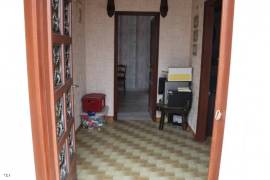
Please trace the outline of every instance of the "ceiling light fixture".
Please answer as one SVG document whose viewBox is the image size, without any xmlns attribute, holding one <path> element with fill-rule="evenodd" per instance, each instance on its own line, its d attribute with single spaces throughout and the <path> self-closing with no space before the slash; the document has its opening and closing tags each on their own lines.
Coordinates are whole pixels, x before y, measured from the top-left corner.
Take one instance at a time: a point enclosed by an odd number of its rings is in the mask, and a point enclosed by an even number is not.
<svg viewBox="0 0 270 180">
<path fill-rule="evenodd" d="M 114 0 L 108 0 L 107 9 L 108 16 L 111 17 L 114 15 L 115 11 L 115 5 Z"/>
</svg>

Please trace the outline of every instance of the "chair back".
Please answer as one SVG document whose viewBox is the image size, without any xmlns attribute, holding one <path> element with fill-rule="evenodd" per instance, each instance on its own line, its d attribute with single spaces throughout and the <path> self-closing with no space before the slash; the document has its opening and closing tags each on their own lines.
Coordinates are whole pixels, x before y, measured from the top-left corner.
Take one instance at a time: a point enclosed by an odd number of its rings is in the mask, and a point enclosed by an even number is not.
<svg viewBox="0 0 270 180">
<path fill-rule="evenodd" d="M 126 76 L 126 72 L 127 66 L 125 65 L 120 65 L 122 64 L 118 65 L 117 66 L 117 74 L 118 78 L 125 78 Z"/>
</svg>

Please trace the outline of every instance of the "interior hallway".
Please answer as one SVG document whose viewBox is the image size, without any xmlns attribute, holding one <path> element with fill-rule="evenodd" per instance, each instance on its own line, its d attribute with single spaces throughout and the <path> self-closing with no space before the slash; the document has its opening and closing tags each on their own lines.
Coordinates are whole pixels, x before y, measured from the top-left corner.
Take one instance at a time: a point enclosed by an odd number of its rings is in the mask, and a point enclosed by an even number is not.
<svg viewBox="0 0 270 180">
<path fill-rule="evenodd" d="M 105 125 L 100 131 L 94 130 L 81 129 L 78 133 L 77 138 L 77 152 L 78 150 L 77 168 L 78 180 L 101 179 L 132 179 L 136 180 L 145 179 L 165 179 L 202 180 L 207 179 L 209 157 L 210 143 L 198 143 L 194 141 L 192 135 L 188 132 L 184 131 L 180 128 L 168 125 L 164 127 L 164 131 L 159 131 L 156 123 L 149 121 L 118 121 L 114 123 Z"/>
<path fill-rule="evenodd" d="M 149 96 L 147 91 L 127 91 L 125 95 L 123 91 L 119 91 L 119 104 L 118 119 L 121 120 L 151 120 L 150 113 L 149 115 L 148 108 L 148 100 Z"/>
</svg>

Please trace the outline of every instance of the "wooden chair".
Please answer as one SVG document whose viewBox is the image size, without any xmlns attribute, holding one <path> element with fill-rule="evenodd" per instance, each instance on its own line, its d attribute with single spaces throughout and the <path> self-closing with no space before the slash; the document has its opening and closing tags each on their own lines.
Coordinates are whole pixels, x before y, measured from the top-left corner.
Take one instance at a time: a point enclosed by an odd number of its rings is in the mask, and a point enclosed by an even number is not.
<svg viewBox="0 0 270 180">
<path fill-rule="evenodd" d="M 118 87 L 121 87 L 122 86 L 124 90 L 124 93 L 126 93 L 126 72 L 127 66 L 125 65 L 120 65 L 122 64 L 118 65 L 117 66 L 117 73 Z"/>
</svg>

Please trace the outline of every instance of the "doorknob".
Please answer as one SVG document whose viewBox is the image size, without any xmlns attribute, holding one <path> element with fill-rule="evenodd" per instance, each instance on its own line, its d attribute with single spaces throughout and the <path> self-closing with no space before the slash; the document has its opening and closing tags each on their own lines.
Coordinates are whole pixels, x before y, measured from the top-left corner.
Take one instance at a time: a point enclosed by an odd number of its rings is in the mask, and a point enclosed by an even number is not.
<svg viewBox="0 0 270 180">
<path fill-rule="evenodd" d="M 221 110 L 217 110 L 215 114 L 215 120 L 217 121 L 221 120 L 222 116 L 222 114 Z"/>
</svg>

